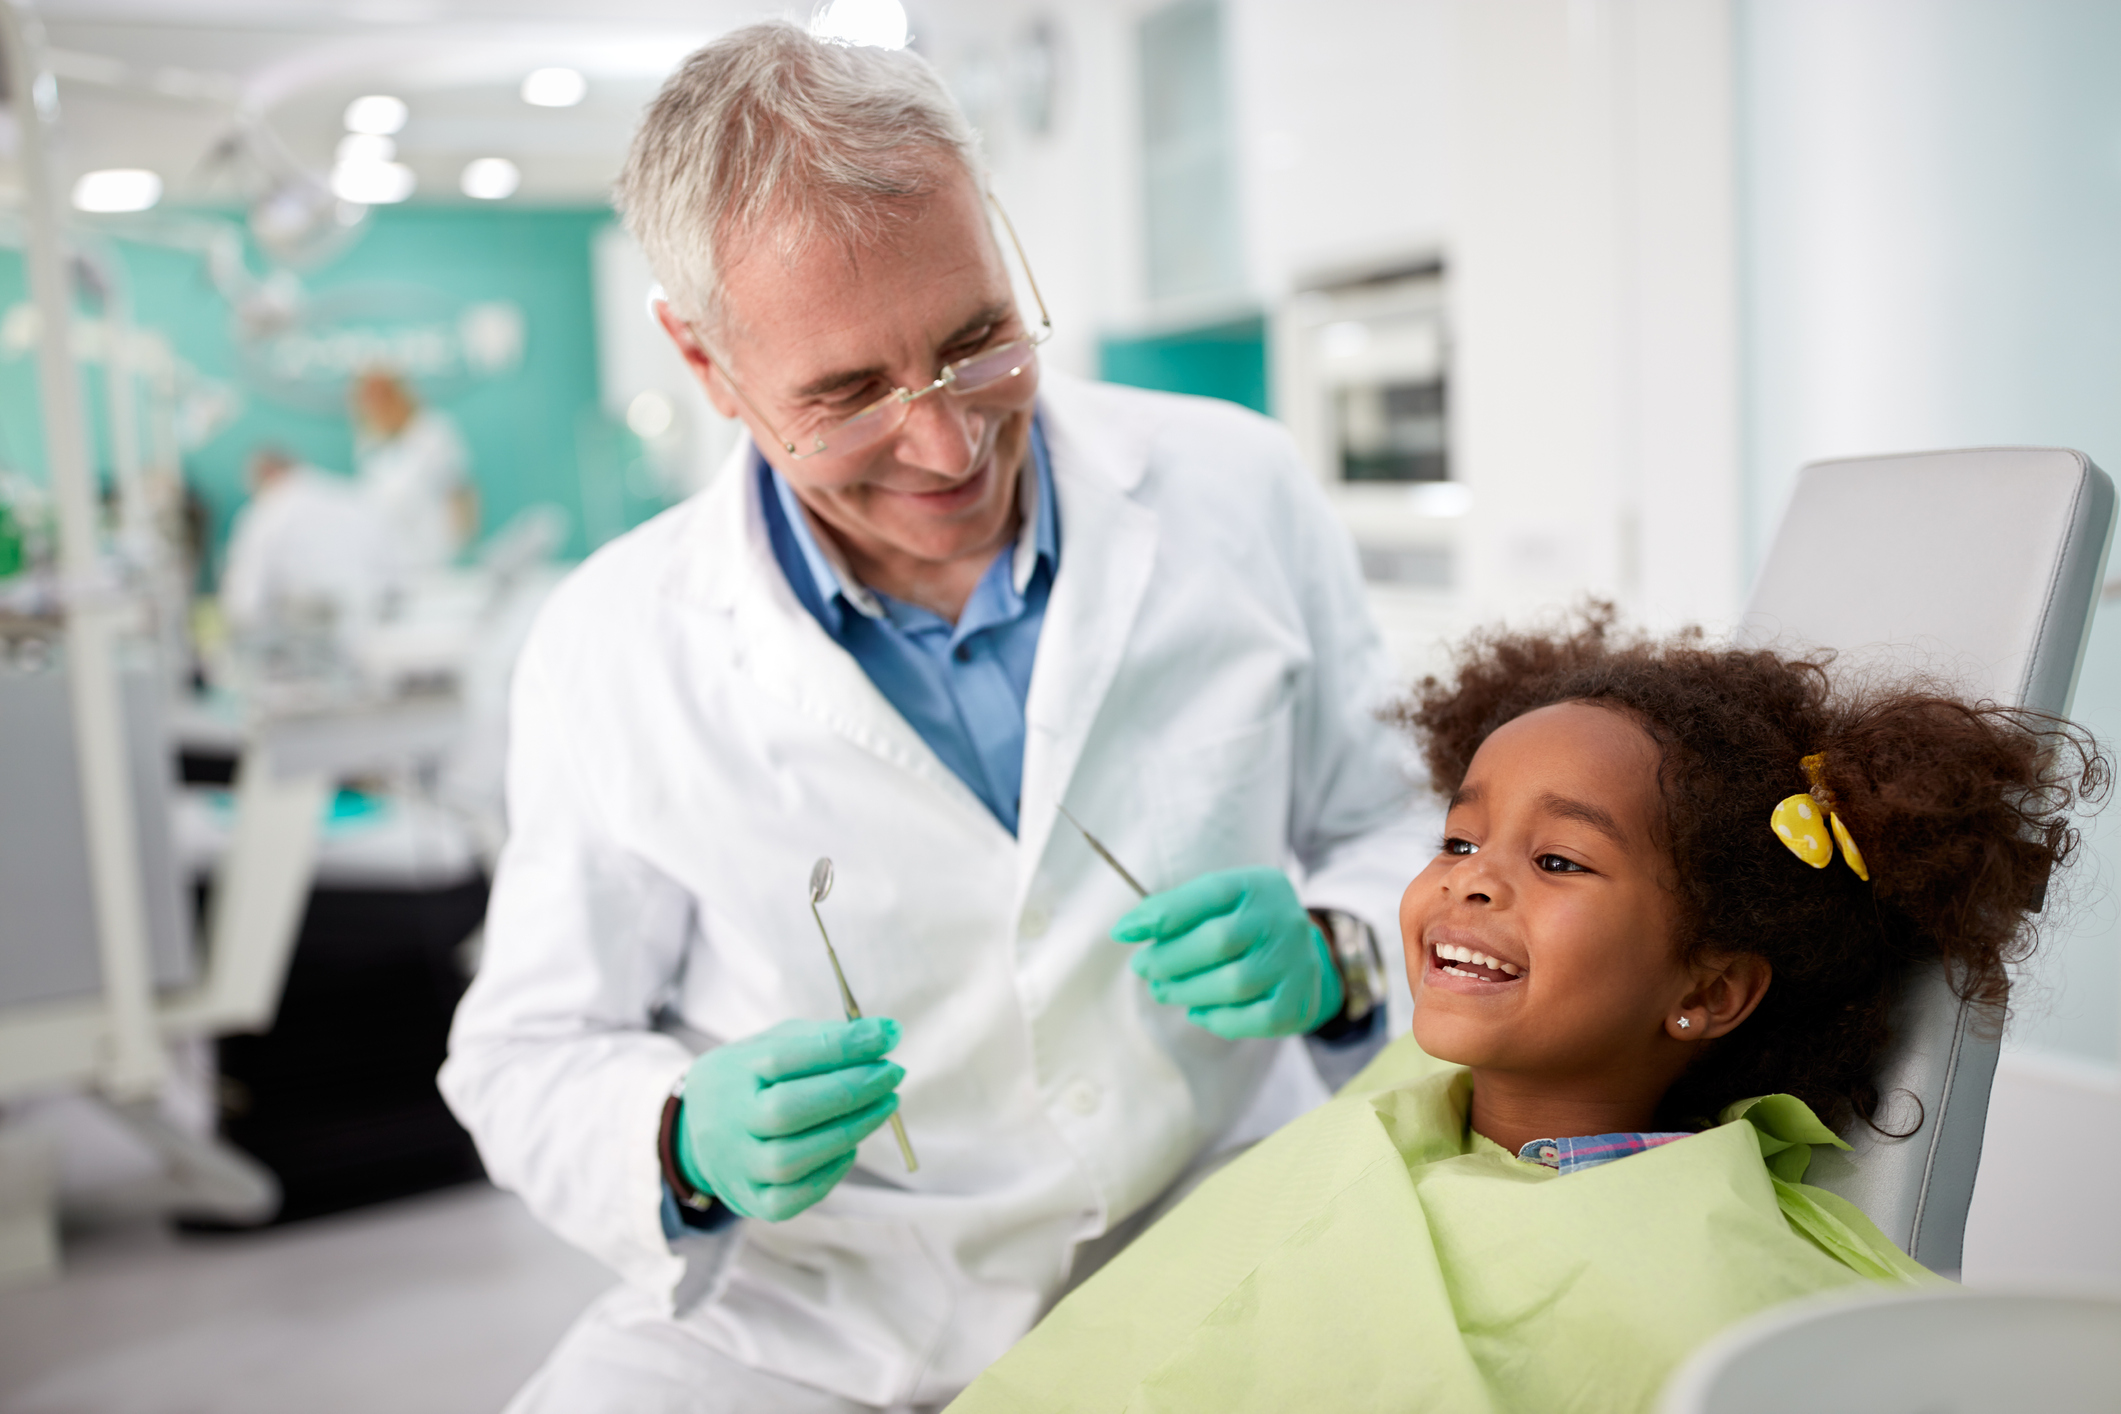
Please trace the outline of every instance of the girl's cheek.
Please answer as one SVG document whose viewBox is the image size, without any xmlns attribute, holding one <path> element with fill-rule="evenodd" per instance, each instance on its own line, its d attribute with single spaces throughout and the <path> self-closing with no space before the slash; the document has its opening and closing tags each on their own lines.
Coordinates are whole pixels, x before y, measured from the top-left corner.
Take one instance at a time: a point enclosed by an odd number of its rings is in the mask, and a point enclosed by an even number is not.
<svg viewBox="0 0 2121 1414">
<path fill-rule="evenodd" d="M 1403 937 L 1411 940 L 1418 932 L 1417 921 L 1420 916 L 1422 901 L 1433 888 L 1427 887 L 1430 875 L 1434 868 L 1433 864 L 1415 877 L 1403 893 L 1399 910 L 1399 918 Z"/>
</svg>

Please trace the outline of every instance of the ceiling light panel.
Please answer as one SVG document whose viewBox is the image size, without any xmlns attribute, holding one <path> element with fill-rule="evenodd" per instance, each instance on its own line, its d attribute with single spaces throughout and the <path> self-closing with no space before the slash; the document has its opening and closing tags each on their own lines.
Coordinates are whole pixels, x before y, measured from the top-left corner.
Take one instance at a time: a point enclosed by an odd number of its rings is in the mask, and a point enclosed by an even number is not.
<svg viewBox="0 0 2121 1414">
<path fill-rule="evenodd" d="M 408 120 L 409 110 L 403 100 L 391 95 L 366 95 L 355 99 L 345 109 L 343 120 L 345 128 L 352 133 L 387 137 L 400 131 Z"/>
<path fill-rule="evenodd" d="M 466 165 L 460 176 L 460 188 L 465 195 L 480 200 L 502 200 L 514 194 L 520 185 L 520 171 L 514 163 L 505 158 L 489 157 L 474 160 Z"/>
<path fill-rule="evenodd" d="M 409 199 L 418 183 L 411 168 L 397 162 L 355 162 L 336 165 L 331 173 L 330 184 L 333 194 L 343 201 L 367 205 L 394 204 Z"/>
<path fill-rule="evenodd" d="M 587 86 L 585 78 L 579 71 L 561 66 L 536 69 L 524 77 L 521 87 L 522 100 L 535 106 L 559 108 L 576 106 L 586 97 Z"/>
<path fill-rule="evenodd" d="M 86 173 L 77 180 L 72 192 L 72 204 L 77 210 L 94 213 L 122 213 L 144 211 L 156 205 L 162 193 L 162 181 L 155 172 L 144 169 L 104 169 Z"/>
</svg>

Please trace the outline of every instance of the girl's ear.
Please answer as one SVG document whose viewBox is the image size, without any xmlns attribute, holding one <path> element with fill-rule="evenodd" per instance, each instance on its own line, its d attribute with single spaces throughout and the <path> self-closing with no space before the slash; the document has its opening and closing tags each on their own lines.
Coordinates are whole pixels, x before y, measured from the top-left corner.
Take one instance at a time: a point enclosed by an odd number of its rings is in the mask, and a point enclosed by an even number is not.
<svg viewBox="0 0 2121 1414">
<path fill-rule="evenodd" d="M 1693 968 L 1694 986 L 1664 1023 L 1665 1033 L 1674 1040 L 1690 1042 L 1716 1039 L 1730 1032 L 1748 1017 L 1763 998 L 1771 981 L 1772 967 L 1765 958 L 1747 953 L 1705 955 Z"/>
</svg>

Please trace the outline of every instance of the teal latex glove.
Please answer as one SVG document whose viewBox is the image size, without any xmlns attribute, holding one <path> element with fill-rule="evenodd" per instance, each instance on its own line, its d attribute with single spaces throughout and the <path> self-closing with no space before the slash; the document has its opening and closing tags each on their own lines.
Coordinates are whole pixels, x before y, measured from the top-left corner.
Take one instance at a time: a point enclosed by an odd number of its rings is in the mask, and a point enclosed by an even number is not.
<svg viewBox="0 0 2121 1414">
<path fill-rule="evenodd" d="M 1111 936 L 1122 943 L 1146 943 L 1130 964 L 1160 1003 L 1186 1007 L 1189 1020 L 1218 1036 L 1233 1040 L 1309 1033 L 1340 1013 L 1344 992 L 1323 936 L 1311 920 L 1285 875 L 1276 869 L 1260 867 L 1210 873 L 1143 900 L 1114 926 Z"/>
<path fill-rule="evenodd" d="M 900 1041 L 899 1024 L 885 1017 L 849 1022 L 787 1021 L 757 1035 L 699 1055 L 687 1074 L 676 1132 L 677 1159 L 688 1181 L 743 1216 L 781 1222 L 820 1201 L 855 1164 L 855 1147 L 896 1111 L 903 1068 L 882 1058 Z"/>
</svg>

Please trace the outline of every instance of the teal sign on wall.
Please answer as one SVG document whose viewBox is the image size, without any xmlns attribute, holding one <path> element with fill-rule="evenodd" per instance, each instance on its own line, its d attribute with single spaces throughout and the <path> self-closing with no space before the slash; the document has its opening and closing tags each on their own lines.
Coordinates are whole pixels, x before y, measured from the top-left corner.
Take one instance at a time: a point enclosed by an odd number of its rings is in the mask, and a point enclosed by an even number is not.
<svg viewBox="0 0 2121 1414">
<path fill-rule="evenodd" d="M 138 325 L 161 332 L 180 359 L 238 394 L 240 411 L 208 440 L 183 455 L 185 475 L 209 506 L 217 545 L 243 498 L 245 466 L 256 448 L 273 443 L 332 471 L 352 470 L 352 435 L 342 398 L 347 376 L 370 362 L 408 361 L 416 384 L 455 418 L 466 435 L 487 531 L 533 503 L 558 504 L 574 522 L 572 553 L 582 552 L 584 478 L 613 474 L 609 429 L 599 408 L 590 248 L 593 232 L 613 218 L 607 210 L 378 209 L 360 241 L 330 265 L 302 277 L 307 296 L 283 328 L 242 328 L 194 251 L 120 239 L 114 243 Z M 0 362 L 0 467 L 43 473 L 32 362 L 22 357 Z M 19 253 L 0 249 L 0 310 L 25 299 Z M 101 422 L 96 373 L 87 376 L 91 423 Z M 108 448 L 99 434 L 99 463 L 109 476 Z M 628 503 L 628 522 L 655 509 Z"/>
<path fill-rule="evenodd" d="M 351 381 L 370 368 L 387 368 L 407 379 L 425 402 L 447 407 L 484 380 L 507 376 L 520 368 L 526 331 L 523 310 L 512 300 L 467 301 L 444 290 L 401 282 L 339 286 L 305 302 L 285 318 L 245 332 L 238 346 L 244 381 L 251 390 L 285 407 L 335 417 L 346 409 Z"/>
</svg>

